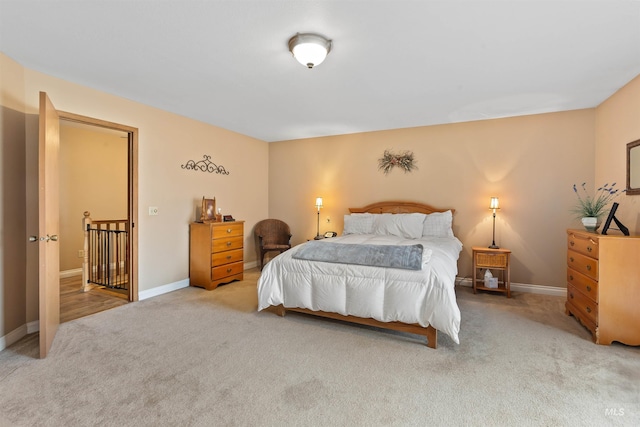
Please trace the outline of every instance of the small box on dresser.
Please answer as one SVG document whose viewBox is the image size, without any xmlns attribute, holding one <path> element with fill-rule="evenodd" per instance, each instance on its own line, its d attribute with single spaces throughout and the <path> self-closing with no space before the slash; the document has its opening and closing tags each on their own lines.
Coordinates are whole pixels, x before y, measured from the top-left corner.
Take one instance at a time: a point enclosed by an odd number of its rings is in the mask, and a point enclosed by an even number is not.
<svg viewBox="0 0 640 427">
<path fill-rule="evenodd" d="M 190 224 L 190 253 L 189 258 L 190 262 L 189 273 L 191 286 L 203 287 L 208 290 L 214 289 L 220 284 L 243 279 L 244 264 L 243 259 L 243 246 L 244 238 L 243 227 L 244 221 L 235 221 L 233 222 L 222 222 L 200 223 L 195 222 Z"/>
<path fill-rule="evenodd" d="M 607 345 L 614 341 L 629 345 L 640 345 L 640 237 L 636 236 L 602 235 L 586 231 L 569 229 L 567 233 L 567 291 L 566 314 L 574 316 L 591 332 L 595 343 Z"/>
</svg>

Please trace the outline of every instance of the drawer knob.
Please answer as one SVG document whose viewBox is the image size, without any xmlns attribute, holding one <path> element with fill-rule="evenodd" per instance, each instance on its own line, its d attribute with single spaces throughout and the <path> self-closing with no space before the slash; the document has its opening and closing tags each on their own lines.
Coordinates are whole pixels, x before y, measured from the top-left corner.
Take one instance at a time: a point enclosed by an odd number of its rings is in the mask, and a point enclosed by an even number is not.
<svg viewBox="0 0 640 427">
<path fill-rule="evenodd" d="M 226 242 L 227 246 L 231 246 L 232 244 L 232 242 L 227 242 L 227 244 Z"/>
<path fill-rule="evenodd" d="M 231 255 L 226 255 L 228 256 L 225 258 L 230 259 L 232 258 Z"/>
<path fill-rule="evenodd" d="M 587 285 L 586 288 L 589 293 L 591 290 L 591 286 Z"/>
<path fill-rule="evenodd" d="M 232 270 L 232 268 L 227 268 L 227 273 L 231 272 Z"/>
<path fill-rule="evenodd" d="M 573 262 L 574 262 L 574 258 L 572 257 L 570 257 L 570 261 Z"/>
<path fill-rule="evenodd" d="M 227 233 L 231 233 L 232 231 L 232 229 L 228 228 L 227 231 Z"/>
<path fill-rule="evenodd" d="M 587 251 L 589 252 L 592 252 L 592 248 L 590 247 L 591 246 L 587 247 Z"/>
<path fill-rule="evenodd" d="M 589 272 L 591 269 L 591 265 L 587 265 L 586 268 Z"/>
<path fill-rule="evenodd" d="M 587 306 L 586 309 L 587 312 L 590 313 L 592 312 L 590 311 L 592 311 L 590 307 Z"/>
<path fill-rule="evenodd" d="M 572 282 L 574 279 L 572 275 L 569 276 L 569 277 Z"/>
<path fill-rule="evenodd" d="M 575 298 L 574 297 L 573 293 L 571 293 L 569 294 L 571 299 Z"/>
<path fill-rule="evenodd" d="M 570 247 L 571 245 L 573 247 L 575 243 L 573 242 L 575 241 L 571 241 L 570 243 Z"/>
</svg>

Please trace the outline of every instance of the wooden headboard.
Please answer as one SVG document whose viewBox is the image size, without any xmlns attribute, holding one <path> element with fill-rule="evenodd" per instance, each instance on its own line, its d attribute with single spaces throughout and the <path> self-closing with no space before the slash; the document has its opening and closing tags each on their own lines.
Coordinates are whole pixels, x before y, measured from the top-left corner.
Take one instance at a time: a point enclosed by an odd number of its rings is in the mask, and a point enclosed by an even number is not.
<svg viewBox="0 0 640 427">
<path fill-rule="evenodd" d="M 350 213 L 396 213 L 394 214 L 403 213 L 421 213 L 428 214 L 436 212 L 445 212 L 449 210 L 454 214 L 456 210 L 452 209 L 443 209 L 435 208 L 429 205 L 415 202 L 391 201 L 387 201 L 383 202 L 379 202 L 371 204 L 362 208 L 349 208 Z"/>
</svg>

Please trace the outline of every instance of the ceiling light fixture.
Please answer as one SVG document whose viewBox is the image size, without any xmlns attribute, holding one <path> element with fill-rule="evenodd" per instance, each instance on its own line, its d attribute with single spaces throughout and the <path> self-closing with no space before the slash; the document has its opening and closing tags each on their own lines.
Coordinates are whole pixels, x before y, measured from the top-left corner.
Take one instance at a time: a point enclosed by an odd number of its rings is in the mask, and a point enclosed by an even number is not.
<svg viewBox="0 0 640 427">
<path fill-rule="evenodd" d="M 322 63 L 331 49 L 332 45 L 332 41 L 318 35 L 308 33 L 302 34 L 298 33 L 289 40 L 289 49 L 296 60 L 310 69 Z"/>
</svg>

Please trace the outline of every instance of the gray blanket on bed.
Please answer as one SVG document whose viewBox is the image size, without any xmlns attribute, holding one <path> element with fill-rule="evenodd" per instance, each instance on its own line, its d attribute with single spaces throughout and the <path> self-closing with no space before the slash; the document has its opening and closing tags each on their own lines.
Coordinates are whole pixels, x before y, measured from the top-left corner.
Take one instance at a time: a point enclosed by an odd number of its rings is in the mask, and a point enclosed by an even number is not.
<svg viewBox="0 0 640 427">
<path fill-rule="evenodd" d="M 408 245 L 379 245 L 335 243 L 310 241 L 300 247 L 292 257 L 296 259 L 349 264 L 417 270 L 422 269 L 422 256 L 423 248 L 422 244 Z"/>
</svg>

